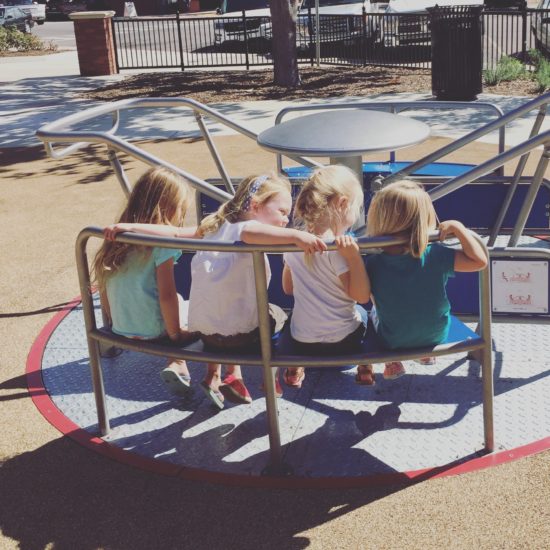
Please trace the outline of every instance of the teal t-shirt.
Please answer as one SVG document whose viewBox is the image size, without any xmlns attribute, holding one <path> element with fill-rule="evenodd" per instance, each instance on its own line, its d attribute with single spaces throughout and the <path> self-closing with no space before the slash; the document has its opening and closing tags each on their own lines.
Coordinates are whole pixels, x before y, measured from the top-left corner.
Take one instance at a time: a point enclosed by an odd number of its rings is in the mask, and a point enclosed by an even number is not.
<svg viewBox="0 0 550 550">
<path fill-rule="evenodd" d="M 113 333 L 129 337 L 136 337 L 150 339 L 162 336 L 167 333 L 161 312 L 156 276 L 156 268 L 172 258 L 176 261 L 181 256 L 181 252 L 177 250 L 160 248 L 152 248 L 150 255 L 146 255 L 142 250 L 135 250 L 130 252 L 127 257 L 124 266 L 117 272 L 106 280 L 106 290 L 111 312 Z"/>
<path fill-rule="evenodd" d="M 375 327 L 384 344 L 391 348 L 416 347 L 426 345 L 434 345 L 442 342 L 447 338 L 450 322 L 450 304 L 447 297 L 446 286 L 449 277 L 454 276 L 455 250 L 436 243 L 428 246 L 421 258 L 415 258 L 410 255 L 391 255 L 384 253 L 367 256 L 367 271 L 369 276 L 376 309 Z"/>
</svg>

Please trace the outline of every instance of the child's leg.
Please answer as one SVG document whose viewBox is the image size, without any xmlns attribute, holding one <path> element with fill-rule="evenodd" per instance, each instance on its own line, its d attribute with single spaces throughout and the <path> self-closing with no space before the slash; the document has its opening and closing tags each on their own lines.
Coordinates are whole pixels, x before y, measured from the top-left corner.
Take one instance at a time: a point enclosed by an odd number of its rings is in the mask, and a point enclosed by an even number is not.
<svg viewBox="0 0 550 550">
<path fill-rule="evenodd" d="M 405 369 L 402 363 L 397 361 L 398 362 L 390 362 L 385 364 L 385 368 L 383 373 L 383 377 L 388 380 L 393 380 L 398 378 L 402 376 L 406 373 Z"/>
<path fill-rule="evenodd" d="M 224 408 L 224 396 L 219 392 L 221 381 L 221 365 L 210 363 L 207 366 L 207 372 L 204 380 L 200 383 L 200 387 L 215 406 L 220 410 Z"/>
<path fill-rule="evenodd" d="M 189 373 L 185 360 L 170 358 L 168 358 L 168 362 L 166 368 L 162 371 L 160 375 L 168 390 L 175 395 L 183 396 L 189 391 L 191 379 Z"/>
<path fill-rule="evenodd" d="M 355 378 L 355 382 L 360 385 L 373 386 L 375 385 L 375 375 L 373 369 L 373 364 L 367 364 L 365 365 L 357 365 L 357 373 Z"/>
<path fill-rule="evenodd" d="M 217 364 L 209 363 L 207 366 L 207 372 L 204 381 L 208 386 L 217 391 L 221 383 L 221 364 Z"/>
</svg>

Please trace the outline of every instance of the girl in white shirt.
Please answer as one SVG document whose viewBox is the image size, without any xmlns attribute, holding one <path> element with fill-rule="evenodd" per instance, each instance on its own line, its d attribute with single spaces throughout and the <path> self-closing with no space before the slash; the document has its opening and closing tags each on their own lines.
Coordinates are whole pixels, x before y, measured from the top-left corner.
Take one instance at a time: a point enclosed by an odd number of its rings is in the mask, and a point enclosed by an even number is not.
<svg viewBox="0 0 550 550">
<path fill-rule="evenodd" d="M 360 344 L 366 333 L 367 312 L 356 303 L 368 303 L 370 296 L 370 285 L 358 246 L 353 238 L 346 233 L 358 218 L 363 200 L 362 187 L 354 173 L 344 166 L 333 165 L 317 169 L 303 187 L 296 201 L 294 212 L 294 222 L 302 225 L 311 234 L 323 239 L 334 239 L 339 249 L 319 255 L 306 255 L 302 253 L 284 253 L 283 288 L 286 293 L 294 296 L 295 303 L 290 324 L 291 335 L 297 352 L 308 354 L 346 353 Z M 300 388 L 305 376 L 304 368 L 287 368 L 284 373 L 284 382 L 290 386 Z"/>
<path fill-rule="evenodd" d="M 249 350 L 260 345 L 252 254 L 202 251 L 195 254 L 191 264 L 192 281 L 190 295 L 189 320 L 189 331 L 198 332 L 206 347 L 215 350 Z M 325 250 L 326 246 L 319 236 L 287 227 L 292 206 L 291 187 L 287 179 L 273 174 L 248 177 L 240 183 L 233 198 L 219 207 L 217 212 L 206 217 L 199 226 L 198 233 L 206 240 L 235 242 L 240 241 L 251 244 L 295 244 L 308 254 Z M 251 403 L 251 397 L 243 381 L 240 365 L 227 365 L 226 377 L 221 381 L 221 364 L 209 364 L 206 377 L 200 385 L 206 394 L 219 409 L 224 407 L 224 398 L 237 403 Z M 280 307 L 270 305 L 271 324 L 274 333 L 282 328 L 286 316 Z M 269 265 L 266 257 L 266 269 L 269 283 L 270 274 Z M 276 379 L 277 396 L 283 395 Z"/>
</svg>

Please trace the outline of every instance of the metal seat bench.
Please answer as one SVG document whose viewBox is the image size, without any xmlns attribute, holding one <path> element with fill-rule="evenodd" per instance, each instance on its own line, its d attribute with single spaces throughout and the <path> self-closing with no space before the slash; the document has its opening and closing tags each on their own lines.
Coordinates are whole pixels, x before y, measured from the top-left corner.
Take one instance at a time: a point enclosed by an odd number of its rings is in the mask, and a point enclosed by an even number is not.
<svg viewBox="0 0 550 550">
<path fill-rule="evenodd" d="M 478 334 L 454 317 L 447 341 L 434 347 L 396 350 L 385 350 L 372 336 L 362 349 L 350 354 L 335 356 L 306 356 L 296 354 L 289 343 L 287 334 L 283 333 L 278 343 L 273 345 L 270 330 L 265 265 L 262 254 L 298 251 L 295 246 L 263 246 L 234 243 L 154 237 L 132 233 L 120 234 L 116 239 L 133 245 L 164 247 L 192 252 L 200 250 L 214 250 L 252 254 L 255 275 L 261 345 L 261 353 L 214 353 L 204 350 L 200 341 L 180 348 L 139 340 L 128 339 L 97 326 L 93 298 L 87 254 L 87 244 L 90 237 L 103 239 L 102 228 L 90 227 L 81 231 L 77 240 L 77 262 L 88 345 L 93 386 L 99 425 L 102 435 L 108 435 L 110 428 L 101 367 L 100 344 L 162 356 L 169 356 L 193 361 L 231 363 L 262 366 L 263 370 L 270 449 L 270 460 L 264 472 L 273 475 L 288 473 L 290 469 L 283 461 L 274 380 L 274 367 L 302 366 L 309 367 L 326 367 L 411 359 L 431 355 L 435 356 L 474 352 L 482 365 L 482 392 L 485 452 L 494 451 L 493 418 L 493 391 L 491 341 L 491 294 L 489 272 L 487 268 L 479 273 L 479 299 Z M 358 240 L 363 255 L 381 247 L 402 243 L 402 240 L 387 237 Z M 431 240 L 437 239 L 437 234 L 433 234 Z M 334 245 L 329 245 L 329 249 L 335 249 Z"/>
</svg>

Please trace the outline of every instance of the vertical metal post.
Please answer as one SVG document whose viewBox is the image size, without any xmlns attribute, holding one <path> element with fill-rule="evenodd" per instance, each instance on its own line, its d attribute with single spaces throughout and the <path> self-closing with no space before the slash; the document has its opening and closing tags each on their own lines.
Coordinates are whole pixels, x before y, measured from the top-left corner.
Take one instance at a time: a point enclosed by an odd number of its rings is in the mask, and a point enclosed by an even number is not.
<svg viewBox="0 0 550 550">
<path fill-rule="evenodd" d="M 319 0 L 315 0 L 315 26 L 316 48 L 316 64 L 319 69 L 320 66 L 320 23 L 319 4 Z"/>
<path fill-rule="evenodd" d="M 205 124 L 202 116 L 199 112 L 195 112 L 194 115 L 204 137 L 216 165 L 221 176 L 224 181 L 226 189 L 229 193 L 234 194 L 235 190 L 232 184 L 231 179 L 226 170 L 221 160 L 220 156 L 208 130 Z"/>
<path fill-rule="evenodd" d="M 480 328 L 480 335 L 485 343 L 482 353 L 481 367 L 482 371 L 483 410 L 484 432 L 484 442 L 486 451 L 491 452 L 494 450 L 494 430 L 493 407 L 494 392 L 493 385 L 492 347 L 491 324 L 491 297 L 490 274 L 490 265 L 489 261 L 487 267 L 479 273 Z M 486 248 L 482 243 L 481 239 L 476 235 L 476 239 L 482 244 L 486 254 L 488 253 Z"/>
<path fill-rule="evenodd" d="M 245 53 L 245 57 L 246 69 L 248 70 L 250 69 L 249 54 L 249 44 L 248 40 L 247 25 L 246 12 L 243 8 L 242 12 L 243 26 L 244 31 Z"/>
<path fill-rule="evenodd" d="M 367 20 L 366 9 L 363 4 L 362 11 L 362 48 L 363 66 L 366 66 L 367 62 Z"/>
<path fill-rule="evenodd" d="M 509 186 L 496 220 L 491 232 L 488 242 L 488 246 L 493 246 L 500 231 L 503 222 L 517 188 L 517 186 L 531 152 L 525 153 L 527 154 L 522 155 L 516 167 L 513 178 Z M 540 108 L 530 133 L 529 138 L 531 138 L 538 134 L 546 114 L 547 105 L 543 104 Z M 504 167 L 503 166 L 498 170 L 503 171 Z M 503 130 L 504 126 L 500 129 Z M 501 152 L 499 147 L 499 153 Z"/>
<path fill-rule="evenodd" d="M 183 73 L 184 69 L 184 61 L 183 52 L 182 37 L 180 23 L 179 11 L 176 11 L 176 22 L 178 37 L 179 52 L 180 56 L 180 62 L 181 70 Z"/>
<path fill-rule="evenodd" d="M 520 211 L 518 215 L 517 220 L 507 246 L 516 246 L 519 239 L 523 231 L 540 187 L 550 158 L 550 146 L 546 145 L 539 161 L 532 181 L 529 187 Z"/>
<path fill-rule="evenodd" d="M 310 64 L 313 68 L 314 64 L 314 53 L 313 40 L 312 40 L 314 33 L 313 28 L 313 24 L 311 14 L 311 8 L 312 7 L 308 6 L 308 24 L 309 44 L 310 60 Z"/>
<path fill-rule="evenodd" d="M 271 366 L 271 330 L 268 306 L 267 284 L 264 253 L 259 252 L 253 252 L 253 261 L 260 336 L 263 371 L 263 380 L 266 396 L 266 407 L 268 423 L 268 431 L 270 446 L 270 461 L 265 471 L 271 474 L 281 474 L 284 470 L 281 447 L 277 405 L 275 394 L 274 370 Z"/>
<path fill-rule="evenodd" d="M 524 63 L 527 61 L 527 3 L 525 2 L 521 9 L 522 25 L 522 39 L 521 58 Z"/>
<path fill-rule="evenodd" d="M 88 237 L 81 233 L 77 239 L 76 248 L 76 258 L 81 296 L 86 330 L 92 380 L 92 382 L 100 432 L 102 436 L 108 435 L 110 428 L 108 413 L 106 405 L 105 394 L 100 359 L 98 342 L 90 337 L 90 332 L 96 329 L 95 315 L 90 285 L 90 278 L 86 248 Z"/>
<path fill-rule="evenodd" d="M 123 191 L 128 198 L 132 188 L 126 176 L 123 168 L 120 162 L 114 149 L 109 148 L 108 151 L 109 160 L 112 167 Z"/>
</svg>

